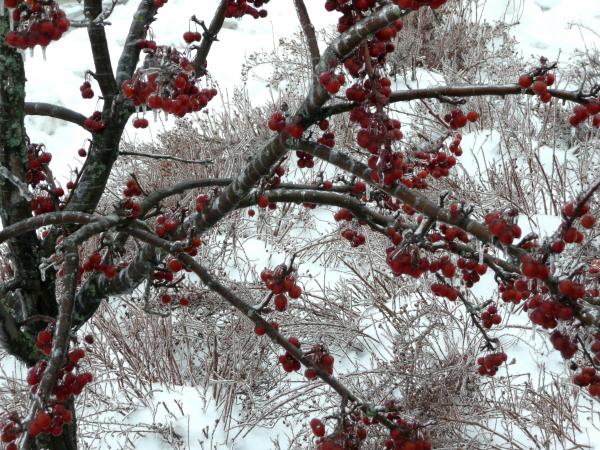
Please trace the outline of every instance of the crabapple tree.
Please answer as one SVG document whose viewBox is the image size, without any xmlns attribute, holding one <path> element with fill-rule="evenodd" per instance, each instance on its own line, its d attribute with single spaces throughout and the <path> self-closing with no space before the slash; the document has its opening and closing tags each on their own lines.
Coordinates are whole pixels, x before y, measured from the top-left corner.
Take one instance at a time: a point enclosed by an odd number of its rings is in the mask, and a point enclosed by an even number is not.
<svg viewBox="0 0 600 450">
<path fill-rule="evenodd" d="M 428 10 L 441 18 L 455 7 L 455 0 L 321 0 L 322 13 L 337 17 L 336 35 L 320 43 L 303 0 L 288 1 L 289 9 L 298 15 L 309 72 L 302 98 L 282 98 L 280 104 L 261 112 L 261 141 L 223 177 L 192 177 L 150 190 L 136 173 L 118 180 L 121 198 L 107 200 L 106 192 L 123 157 L 136 158 L 140 167 L 160 158 L 179 164 L 212 162 L 124 151 L 123 134 L 128 123 L 138 130 L 153 126 L 160 117 L 194 118 L 220 95 L 209 68 L 219 62 L 219 36 L 225 20 L 261 20 L 268 16 L 270 0 L 221 0 L 213 17 L 191 17 L 189 29 L 180 30 L 185 47 L 164 46 L 150 28 L 169 0 L 140 0 L 117 61 L 111 59 L 105 29 L 117 1 L 107 7 L 99 0 L 82 0 L 84 20 L 72 24 L 56 0 L 1 0 L 0 35 L 0 241 L 3 246 L 0 292 L 0 336 L 5 350 L 27 366 L 28 401 L 2 418 L 1 445 L 7 449 L 78 449 L 75 400 L 95 378 L 85 367 L 85 346 L 94 344 L 94 335 L 76 335 L 95 315 L 104 299 L 130 294 L 141 286 L 160 308 L 194 308 L 193 295 L 182 295 L 179 285 L 185 278 L 194 289 L 210 291 L 231 307 L 229 313 L 245 317 L 258 337 L 281 348 L 272 370 L 303 373 L 306 383 L 321 383 L 339 396 L 341 406 L 306 420 L 311 445 L 322 450 L 367 448 L 428 449 L 436 445 L 436 435 L 393 395 L 375 400 L 335 375 L 339 357 L 318 334 L 292 335 L 279 317 L 301 315 L 303 298 L 310 294 L 299 271 L 302 261 L 294 247 L 285 263 L 261 269 L 254 291 L 261 293 L 254 302 L 221 273 L 216 273 L 202 250 L 214 236 L 213 231 L 236 214 L 251 218 L 268 216 L 288 204 L 302 205 L 310 215 L 315 207 L 331 207 L 345 251 L 358 251 L 372 239 L 381 239 L 379 271 L 406 284 L 420 283 L 437 304 L 460 304 L 468 313 L 470 326 L 479 337 L 476 356 L 459 363 L 480 378 L 494 377 L 511 356 L 492 333 L 503 322 L 505 310 L 518 311 L 544 330 L 553 348 L 571 362 L 572 384 L 600 399 L 600 292 L 598 288 L 600 262 L 577 250 L 593 239 L 598 215 L 598 180 L 582 185 L 579 194 L 554 204 L 561 223 L 549 238 L 523 233 L 518 221 L 521 210 L 497 198 L 492 206 L 473 203 L 443 188 L 461 161 L 463 132 L 485 120 L 485 113 L 469 100 L 496 96 L 530 98 L 540 109 L 559 101 L 573 109 L 563 123 L 591 133 L 600 126 L 600 85 L 585 79 L 579 89 L 558 89 L 557 65 L 545 59 L 500 84 L 451 84 L 419 89 L 398 89 L 392 62 L 408 21 Z M 61 46 L 61 38 L 72 26 L 86 27 L 94 65 L 72 92 L 97 102 L 95 110 L 85 114 L 57 105 L 25 100 L 26 75 L 22 58 L 29 49 Z M 53 150 L 28 138 L 24 116 L 47 116 L 76 124 L 90 133 L 86 145 L 72 151 L 85 162 L 62 187 L 52 174 Z M 427 136 L 398 106 L 421 101 L 440 133 Z M 468 294 L 486 275 L 497 283 L 497 298 L 475 303 Z M 169 204 L 170 199 L 192 192 L 192 202 Z"/>
</svg>

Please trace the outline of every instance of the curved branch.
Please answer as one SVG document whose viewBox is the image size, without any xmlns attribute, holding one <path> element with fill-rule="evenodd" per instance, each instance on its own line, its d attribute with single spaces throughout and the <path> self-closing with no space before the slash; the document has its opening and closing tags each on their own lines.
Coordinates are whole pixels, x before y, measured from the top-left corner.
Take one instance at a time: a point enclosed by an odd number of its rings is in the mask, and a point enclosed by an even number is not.
<svg viewBox="0 0 600 450">
<path fill-rule="evenodd" d="M 379 413 L 366 401 L 358 397 L 339 381 L 318 365 L 313 365 L 300 349 L 291 344 L 279 331 L 272 327 L 270 323 L 263 319 L 254 308 L 239 297 L 232 291 L 218 281 L 201 265 L 192 257 L 184 253 L 177 252 L 169 241 L 164 240 L 153 234 L 139 229 L 130 230 L 131 235 L 143 241 L 175 256 L 194 272 L 207 287 L 218 294 L 241 313 L 255 324 L 263 327 L 270 339 L 291 354 L 294 358 L 302 363 L 305 367 L 313 369 L 321 380 L 328 385 L 342 397 L 359 405 L 360 409 L 368 415 L 375 417 L 385 426 L 391 429 L 400 428 Z"/>
<path fill-rule="evenodd" d="M 24 110 L 26 115 L 30 115 L 47 116 L 73 123 L 81 127 L 84 127 L 85 116 L 68 108 L 48 103 L 40 102 L 25 102 Z"/>
<path fill-rule="evenodd" d="M 517 84 L 509 84 L 505 85 L 477 85 L 455 86 L 442 86 L 419 89 L 411 89 L 393 92 L 390 97 L 388 103 L 393 103 L 418 99 L 433 99 L 443 97 L 466 97 L 489 96 L 524 95 L 537 95 L 530 89 L 523 89 Z M 548 89 L 552 96 L 559 99 L 584 104 L 588 102 L 581 96 L 579 91 L 568 91 L 556 89 Z M 357 105 L 354 103 L 342 103 L 323 108 L 323 117 L 339 114 L 349 111 Z"/>
<path fill-rule="evenodd" d="M 68 211 L 64 212 L 52 212 L 29 218 L 18 222 L 0 230 L 0 243 L 16 237 L 24 233 L 35 230 L 41 227 L 49 225 L 66 224 L 86 224 L 100 219 L 100 217 L 85 213 Z"/>
</svg>

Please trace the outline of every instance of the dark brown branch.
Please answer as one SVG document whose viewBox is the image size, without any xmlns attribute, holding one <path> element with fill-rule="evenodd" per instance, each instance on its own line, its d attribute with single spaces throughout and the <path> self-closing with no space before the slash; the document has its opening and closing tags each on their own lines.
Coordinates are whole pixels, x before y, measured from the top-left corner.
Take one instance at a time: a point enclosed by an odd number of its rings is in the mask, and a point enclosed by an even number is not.
<svg viewBox="0 0 600 450">
<path fill-rule="evenodd" d="M 84 126 L 85 116 L 72 110 L 61 106 L 40 102 L 25 102 L 24 110 L 26 115 L 30 115 L 47 116 L 70 122 L 82 127 Z"/>
<path fill-rule="evenodd" d="M 389 104 L 397 102 L 408 101 L 418 99 L 433 99 L 447 97 L 451 98 L 462 97 L 495 96 L 518 95 L 537 95 L 530 89 L 523 89 L 517 84 L 509 84 L 507 85 L 491 85 L 443 86 L 420 89 L 411 89 L 393 92 L 389 99 Z M 585 104 L 587 101 L 581 97 L 579 91 L 569 91 L 554 89 L 547 90 L 556 98 L 577 103 Z M 328 107 L 323 109 L 323 117 L 339 114 L 349 111 L 356 105 L 352 103 L 343 103 Z"/>
<path fill-rule="evenodd" d="M 314 69 L 320 61 L 320 53 L 314 27 L 310 19 L 304 0 L 294 0 L 294 3 L 296 10 L 304 35 L 306 39 L 311 59 L 311 67 Z"/>
<path fill-rule="evenodd" d="M 205 33 L 192 63 L 195 71 L 197 75 L 202 75 L 206 72 L 208 55 L 211 49 L 212 45 L 223 25 L 225 17 L 225 13 L 228 1 L 226 0 L 221 0 L 212 20 L 210 25 Z"/>
<path fill-rule="evenodd" d="M 84 0 L 84 14 L 90 22 L 87 28 L 88 35 L 95 67 L 95 77 L 100 87 L 105 102 L 110 100 L 118 91 L 117 84 L 114 75 L 104 27 L 104 24 L 95 22 L 94 19 L 102 14 L 102 0 Z"/>
<path fill-rule="evenodd" d="M 177 157 L 169 155 L 157 154 L 139 152 L 127 151 L 119 151 L 119 155 L 126 156 L 135 156 L 148 158 L 152 159 L 163 160 L 169 160 L 177 162 L 189 164 L 193 164 L 208 165 L 213 164 L 213 160 L 191 160 Z"/>
<path fill-rule="evenodd" d="M 32 231 L 44 226 L 62 224 L 62 225 L 71 224 L 86 224 L 101 218 L 98 216 L 94 216 L 90 214 L 78 212 L 52 212 L 29 218 L 8 226 L 0 231 L 0 244 L 25 233 Z"/>
</svg>

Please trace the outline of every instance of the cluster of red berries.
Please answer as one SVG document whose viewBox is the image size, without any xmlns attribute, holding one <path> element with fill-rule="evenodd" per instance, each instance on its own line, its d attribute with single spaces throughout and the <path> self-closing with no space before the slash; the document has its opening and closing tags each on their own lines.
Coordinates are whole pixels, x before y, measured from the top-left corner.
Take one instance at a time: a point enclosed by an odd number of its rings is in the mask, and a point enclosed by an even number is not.
<svg viewBox="0 0 600 450">
<path fill-rule="evenodd" d="M 484 220 L 491 234 L 497 238 L 503 245 L 511 245 L 515 238 L 520 238 L 522 233 L 521 228 L 516 224 L 517 212 L 513 210 L 502 212 L 494 211 L 487 214 Z"/>
<path fill-rule="evenodd" d="M 268 13 L 265 9 L 259 10 L 256 8 L 261 8 L 265 4 L 269 2 L 269 0 L 229 0 L 225 12 L 225 17 L 232 18 L 240 18 L 246 15 L 251 15 L 255 19 L 267 17 Z"/>
<path fill-rule="evenodd" d="M 442 256 L 440 259 L 432 261 L 429 266 L 429 271 L 433 273 L 438 272 L 436 271 L 441 271 L 443 276 L 447 278 L 451 278 L 455 276 L 456 272 L 456 267 L 452 261 L 450 260 L 449 256 Z"/>
<path fill-rule="evenodd" d="M 461 147 L 460 146 L 462 139 L 462 135 L 458 134 L 457 133 L 454 137 L 453 141 L 449 146 L 449 150 L 456 156 L 461 156 L 463 152 Z"/>
<path fill-rule="evenodd" d="M 320 84 L 324 87 L 327 92 L 331 94 L 336 94 L 345 83 L 346 81 L 344 74 L 336 74 L 333 72 L 325 72 L 320 75 L 319 80 Z"/>
<path fill-rule="evenodd" d="M 480 277 L 484 275 L 487 271 L 488 266 L 484 263 L 476 263 L 475 261 L 467 260 L 463 258 L 458 258 L 457 262 L 457 266 L 462 272 L 462 278 L 465 283 L 466 287 L 472 287 L 476 283 L 480 281 Z"/>
<path fill-rule="evenodd" d="M 451 168 L 455 166 L 457 161 L 455 156 L 448 155 L 445 151 L 441 150 L 436 153 L 426 152 L 417 152 L 413 153 L 413 156 L 418 159 L 424 161 L 422 169 L 417 175 L 419 179 L 423 179 L 430 175 L 434 178 L 438 179 L 442 177 L 447 177 Z"/>
<path fill-rule="evenodd" d="M 266 286 L 275 296 L 275 306 L 280 311 L 285 310 L 287 303 L 286 293 L 293 299 L 299 299 L 302 293 L 302 289 L 298 284 L 295 276 L 292 271 L 282 264 L 272 269 L 265 269 L 261 272 L 260 277 L 262 281 Z M 279 308 L 277 301 L 279 297 Z"/>
<path fill-rule="evenodd" d="M 292 137 L 296 139 L 300 139 L 305 131 L 303 127 L 298 123 L 286 123 L 286 117 L 281 111 L 277 111 L 271 115 L 267 123 L 268 127 L 273 131 L 278 132 L 284 132 L 288 134 Z"/>
<path fill-rule="evenodd" d="M 167 215 L 161 215 L 157 217 L 157 224 L 155 228 L 155 231 L 158 236 L 162 238 L 167 234 L 172 232 L 176 230 L 178 226 L 178 221 L 171 217 Z"/>
<path fill-rule="evenodd" d="M 196 212 L 200 213 L 205 209 L 208 204 L 210 200 L 209 196 L 204 194 L 203 194 L 196 196 L 195 204 L 195 208 Z"/>
<path fill-rule="evenodd" d="M 260 194 L 257 199 L 257 203 L 258 207 L 263 209 L 268 207 L 270 209 L 276 209 L 277 205 L 275 202 L 271 202 L 266 194 Z"/>
<path fill-rule="evenodd" d="M 9 46 L 21 49 L 32 48 L 39 44 L 44 49 L 50 42 L 58 40 L 62 37 L 63 33 L 69 29 L 70 23 L 65 14 L 54 0 L 4 0 L 4 5 L 11 10 L 12 18 L 14 25 L 14 30 L 8 32 L 5 38 L 6 42 Z"/>
<path fill-rule="evenodd" d="M 356 231 L 350 228 L 344 228 L 341 232 L 341 236 L 350 242 L 352 247 L 357 247 L 362 245 L 366 243 L 366 238 L 363 234 Z"/>
<path fill-rule="evenodd" d="M 132 197 L 142 196 L 143 192 L 137 180 L 131 178 L 126 181 L 126 187 L 123 192 L 126 199 L 123 205 L 124 209 L 129 210 L 132 218 L 139 218 L 141 211 L 141 203 Z"/>
<path fill-rule="evenodd" d="M 600 398 L 600 377 L 597 372 L 595 368 L 591 367 L 584 367 L 579 374 L 576 374 L 573 379 L 573 383 L 579 386 L 584 387 L 588 386 L 588 391 L 590 395 L 596 397 Z"/>
<path fill-rule="evenodd" d="M 187 44 L 191 44 L 194 42 L 198 42 L 202 39 L 202 35 L 201 33 L 196 31 L 192 32 L 193 31 L 188 31 L 183 33 L 183 39 Z"/>
<path fill-rule="evenodd" d="M 351 221 L 354 217 L 351 211 L 345 208 L 340 208 L 334 215 L 334 220 L 338 222 L 341 221 Z"/>
<path fill-rule="evenodd" d="M 350 117 L 350 121 L 359 124 L 361 128 L 358 132 L 355 140 L 360 147 L 365 149 L 374 155 L 380 155 L 382 148 L 391 152 L 391 144 L 402 139 L 401 122 L 396 119 L 390 119 L 379 114 L 371 112 L 367 106 L 360 107 L 358 106 L 351 111 Z M 387 98 L 380 103 L 387 103 Z M 368 84 L 368 79 L 364 84 Z M 389 79 L 385 78 L 382 82 Z"/>
<path fill-rule="evenodd" d="M 566 297 L 572 300 L 576 300 L 584 297 L 585 293 L 585 288 L 583 284 L 575 282 L 569 279 L 559 281 L 558 286 L 559 292 Z"/>
<path fill-rule="evenodd" d="M 570 338 L 559 331 L 555 329 L 550 336 L 550 341 L 556 350 L 560 351 L 561 355 L 564 359 L 570 359 L 574 356 L 578 349 L 578 346 L 576 342 L 571 340 Z"/>
<path fill-rule="evenodd" d="M 254 329 L 255 334 L 258 336 L 262 336 L 267 333 L 266 332 L 266 327 L 262 325 L 256 325 Z M 279 330 L 279 326 L 278 322 L 274 321 L 270 322 L 271 327 L 272 327 L 277 331 Z"/>
<path fill-rule="evenodd" d="M 335 136 L 334 132 L 326 132 L 319 138 L 317 142 L 322 145 L 332 148 L 335 146 Z"/>
<path fill-rule="evenodd" d="M 447 2 L 447 0 L 394 0 L 395 4 L 404 9 L 409 9 L 416 10 L 424 6 L 428 6 L 432 9 L 437 9 Z"/>
<path fill-rule="evenodd" d="M 553 85 L 555 81 L 555 74 L 547 72 L 547 73 L 538 75 L 534 77 L 529 74 L 524 74 L 520 76 L 518 83 L 522 89 L 531 89 L 540 99 L 544 103 L 548 103 L 552 98 L 552 94 L 548 91 L 548 87 Z"/>
<path fill-rule="evenodd" d="M 596 99 L 589 101 L 586 105 L 577 105 L 573 107 L 573 115 L 569 117 L 569 123 L 574 127 L 576 127 L 587 120 L 588 118 L 592 117 L 592 126 L 596 127 L 600 127 L 600 101 Z"/>
<path fill-rule="evenodd" d="M 388 247 L 386 250 L 386 261 L 395 276 L 399 276 L 405 274 L 412 276 L 414 278 L 418 278 L 429 269 L 429 261 L 417 251 L 413 252 L 409 250 L 400 251 L 395 247 Z"/>
<path fill-rule="evenodd" d="M 281 363 L 283 368 L 285 372 L 291 372 L 300 370 L 301 366 L 300 361 L 296 360 L 287 350 L 284 354 L 279 356 L 278 359 L 279 363 Z M 300 345 L 299 339 L 293 336 L 288 339 L 289 343 L 299 349 Z"/>
<path fill-rule="evenodd" d="M 529 282 L 523 279 L 519 279 L 509 283 L 504 283 L 499 286 L 500 295 L 502 300 L 507 303 L 512 303 L 517 304 L 526 299 L 530 296 L 532 290 L 536 288 L 532 284 L 531 291 L 529 287 L 529 283 L 536 284 L 535 279 Z"/>
<path fill-rule="evenodd" d="M 52 158 L 52 154 L 45 151 L 45 148 L 43 144 L 30 144 L 28 150 L 27 156 L 28 160 L 28 168 L 26 176 L 27 183 L 34 187 L 35 187 L 42 181 L 46 180 L 46 174 L 43 167 L 51 162 Z"/>
<path fill-rule="evenodd" d="M 133 104 L 138 107 L 146 105 L 153 110 L 157 111 L 162 109 L 165 113 L 170 113 L 183 118 L 187 113 L 201 111 L 219 92 L 214 88 L 200 88 L 191 62 L 173 47 L 150 45 L 151 41 L 143 40 L 138 44 L 145 48 L 147 53 L 143 69 L 138 69 L 134 74 L 133 78 L 124 82 L 122 88 L 123 94 L 132 100 Z M 143 128 L 144 123 L 136 119 L 139 127 Z"/>
<path fill-rule="evenodd" d="M 437 296 L 444 297 L 451 301 L 455 301 L 458 297 L 459 293 L 457 289 L 447 284 L 443 283 L 434 283 L 430 285 L 432 293 Z"/>
<path fill-rule="evenodd" d="M 102 113 L 99 111 L 95 111 L 89 118 L 85 119 L 84 123 L 84 127 L 93 133 L 98 133 L 102 131 L 105 127 L 105 125 L 102 121 Z"/>
<path fill-rule="evenodd" d="M 80 87 L 80 90 L 82 98 L 86 99 L 90 99 L 94 97 L 94 92 L 89 81 L 85 80 Z"/>
<path fill-rule="evenodd" d="M 112 264 L 102 264 L 102 255 L 98 252 L 93 252 L 88 258 L 83 265 L 82 268 L 84 272 L 102 272 L 106 278 L 110 279 L 114 278 L 117 274 L 117 268 Z"/>
<path fill-rule="evenodd" d="M 395 227 L 388 227 L 386 231 L 387 236 L 388 236 L 394 245 L 396 246 L 402 243 L 403 239 L 403 238 L 402 234 L 397 231 Z"/>
<path fill-rule="evenodd" d="M 530 255 L 524 255 L 520 258 L 521 262 L 521 270 L 524 276 L 531 279 L 535 279 L 546 280 L 550 276 L 550 272 L 548 266 L 543 262 L 538 260 L 534 257 Z"/>
<path fill-rule="evenodd" d="M 551 329 L 556 328 L 559 320 L 564 321 L 568 321 L 572 319 L 574 315 L 573 307 L 567 304 L 560 302 L 553 298 L 544 297 L 542 294 L 536 294 L 530 298 L 524 308 L 524 311 L 528 313 L 530 319 L 533 323 L 541 326 L 545 329 Z"/>
<path fill-rule="evenodd" d="M 570 219 L 574 219 L 579 218 L 582 227 L 588 229 L 593 228 L 596 222 L 596 218 L 591 214 L 589 212 L 590 209 L 588 204 L 577 205 L 571 202 L 572 203 L 568 203 L 563 207 L 562 212 L 565 217 Z M 568 228 L 564 233 L 566 235 L 569 230 Z"/>
<path fill-rule="evenodd" d="M 467 125 L 468 122 L 476 122 L 479 118 L 479 114 L 474 111 L 469 111 L 466 115 L 460 109 L 456 109 L 451 111 L 444 116 L 444 121 L 449 124 L 450 128 L 454 130 L 460 129 Z"/>
<path fill-rule="evenodd" d="M 18 414 L 15 412 L 11 412 L 5 419 L 0 421 L 0 425 L 1 429 L 0 434 L 0 442 L 4 443 L 6 444 L 5 449 L 8 450 L 17 450 L 18 448 L 16 442 L 15 442 L 22 432 L 22 428 Z"/>
<path fill-rule="evenodd" d="M 144 117 L 137 117 L 132 120 L 132 124 L 134 128 L 144 129 L 148 127 L 149 125 L 149 121 Z"/>
<path fill-rule="evenodd" d="M 457 227 L 453 227 L 445 224 L 440 224 L 439 230 L 442 234 L 441 235 L 446 241 L 451 242 L 457 239 L 464 243 L 469 243 L 470 240 L 467 233 L 462 229 Z M 429 239 L 433 242 L 436 242 L 432 235 Z"/>
<path fill-rule="evenodd" d="M 37 195 L 32 198 L 30 204 L 31 208 L 35 215 L 39 215 L 55 211 L 56 209 L 56 205 L 54 200 L 51 196 L 45 195 Z"/>
<path fill-rule="evenodd" d="M 507 355 L 503 351 L 498 353 L 488 354 L 489 355 L 479 357 L 477 360 L 478 368 L 478 373 L 481 375 L 494 376 L 497 372 L 498 368 L 501 364 L 507 360 Z"/>
<path fill-rule="evenodd" d="M 326 430 L 325 426 L 321 420 L 317 418 L 313 418 L 310 422 L 311 432 L 317 437 L 316 446 L 317 450 L 358 450 L 361 446 L 360 442 L 367 438 L 367 431 L 364 427 L 345 419 L 336 427 L 335 431 L 325 437 Z"/>
<path fill-rule="evenodd" d="M 502 320 L 501 316 L 498 314 L 498 310 L 495 305 L 491 305 L 480 316 L 484 327 L 488 329 L 495 325 L 499 325 Z"/>
<path fill-rule="evenodd" d="M 334 357 L 327 351 L 323 345 L 315 344 L 311 350 L 305 353 L 306 358 L 308 359 L 313 366 L 317 366 L 326 371 L 329 375 L 333 374 Z M 305 377 L 311 380 L 317 378 L 317 371 L 313 368 L 307 368 L 305 371 Z"/>
<path fill-rule="evenodd" d="M 165 293 L 161 295 L 160 299 L 162 304 L 165 305 L 171 304 L 173 302 L 173 298 L 170 294 L 166 293 Z M 186 297 L 180 297 L 178 300 L 179 305 L 185 307 L 189 306 L 190 302 L 188 298 Z"/>
<path fill-rule="evenodd" d="M 79 362 L 85 355 L 85 351 L 79 347 L 69 352 L 65 364 L 59 371 L 57 383 L 52 392 L 55 397 L 56 401 L 53 407 L 40 410 L 29 425 L 29 433 L 34 437 L 44 433 L 48 433 L 54 436 L 61 436 L 63 425 L 72 422 L 72 413 L 63 404 L 66 400 L 75 395 L 79 395 L 85 386 L 91 382 L 93 378 L 92 374 L 88 372 L 81 372 L 75 375 L 74 371 L 79 369 Z M 31 391 L 35 393 L 46 369 L 48 363 L 44 360 L 40 360 L 28 371 L 27 382 L 31 387 Z M 38 333 L 36 340 L 36 346 L 46 354 L 49 354 L 52 346 L 52 334 L 49 328 Z M 16 433 L 9 433 L 11 437 L 16 437 Z M 86 342 L 90 342 L 90 340 L 86 338 Z"/>
</svg>

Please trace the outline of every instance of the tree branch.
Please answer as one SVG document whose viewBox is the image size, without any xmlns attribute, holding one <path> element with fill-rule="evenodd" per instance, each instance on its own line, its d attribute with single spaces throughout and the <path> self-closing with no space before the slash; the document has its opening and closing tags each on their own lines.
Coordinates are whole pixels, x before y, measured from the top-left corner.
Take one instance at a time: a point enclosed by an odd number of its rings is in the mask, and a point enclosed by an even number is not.
<svg viewBox="0 0 600 450">
<path fill-rule="evenodd" d="M 417 99 L 433 99 L 443 97 L 448 97 L 452 98 L 461 97 L 495 96 L 518 95 L 537 95 L 530 89 L 523 89 L 517 84 L 511 84 L 507 85 L 477 85 L 455 86 L 442 86 L 419 89 L 411 89 L 393 92 L 390 97 L 388 102 L 389 104 L 398 102 L 409 101 Z M 559 99 L 584 104 L 588 102 L 580 96 L 579 91 L 569 91 L 554 89 L 548 89 L 552 96 Z M 351 103 L 342 103 L 323 108 L 323 117 L 326 117 L 343 113 L 351 110 L 357 104 Z"/>
<path fill-rule="evenodd" d="M 123 51 L 118 62 L 116 78 L 117 87 L 120 89 L 124 81 L 132 78 L 139 59 L 140 49 L 138 46 L 138 41 L 146 36 L 148 26 L 154 19 L 157 9 L 152 0 L 141 0 L 131 23 L 130 28 L 124 46 Z"/>
<path fill-rule="evenodd" d="M 85 116 L 79 113 L 64 107 L 47 103 L 39 102 L 25 102 L 24 110 L 26 115 L 30 115 L 47 116 L 70 122 L 82 127 L 84 126 Z"/>
<path fill-rule="evenodd" d="M 294 0 L 294 3 L 299 20 L 305 37 L 307 42 L 311 60 L 311 66 L 314 70 L 319 63 L 320 53 L 314 27 L 310 19 L 304 0 Z"/>
<path fill-rule="evenodd" d="M 182 163 L 193 164 L 208 165 L 213 164 L 213 160 L 191 160 L 177 157 L 169 155 L 157 154 L 139 152 L 127 151 L 119 151 L 119 155 L 126 156 L 135 156 L 153 159 L 162 160 L 169 160 Z"/>
<path fill-rule="evenodd" d="M 118 93 L 118 87 L 113 72 L 111 60 L 105 33 L 104 24 L 95 22 L 94 19 L 102 14 L 102 0 L 84 0 L 84 14 L 89 21 L 87 29 L 90 44 L 95 67 L 95 77 L 98 82 L 105 101 L 110 102 L 113 96 Z"/>
<path fill-rule="evenodd" d="M 223 26 L 228 0 L 221 0 L 208 29 L 204 34 L 203 38 L 200 44 L 192 64 L 197 75 L 202 75 L 206 72 L 207 62 L 207 58 L 213 43 L 217 35 Z"/>
</svg>

